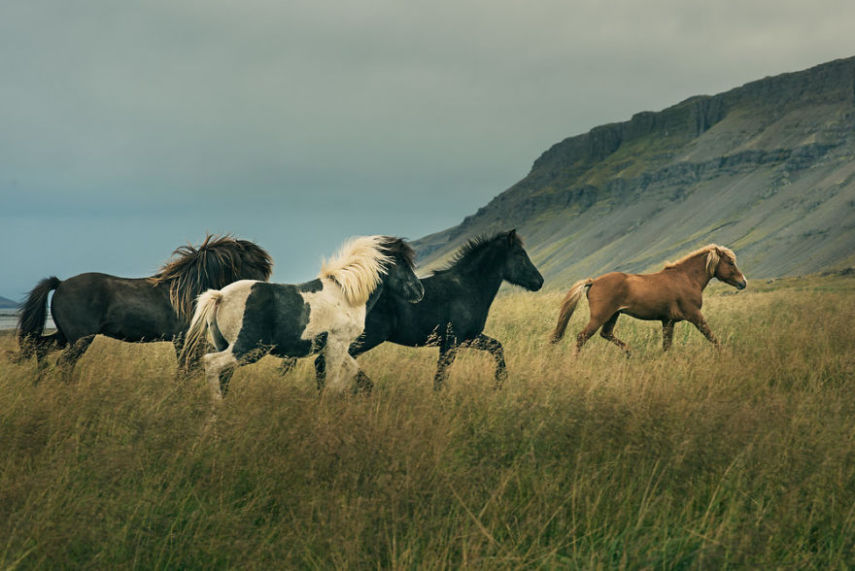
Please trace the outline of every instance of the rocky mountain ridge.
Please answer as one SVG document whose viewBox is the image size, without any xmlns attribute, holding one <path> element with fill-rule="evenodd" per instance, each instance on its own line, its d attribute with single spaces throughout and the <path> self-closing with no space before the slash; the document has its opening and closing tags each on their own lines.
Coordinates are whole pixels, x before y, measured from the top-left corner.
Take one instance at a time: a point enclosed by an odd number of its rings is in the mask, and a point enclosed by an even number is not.
<svg viewBox="0 0 855 571">
<path fill-rule="evenodd" d="M 457 226 L 415 241 L 422 265 L 437 265 L 470 236 L 516 227 L 526 239 L 529 251 L 551 285 L 562 288 L 568 281 L 613 270 L 639 272 L 659 269 L 665 261 L 711 241 L 734 247 L 746 272 L 757 277 L 796 275 L 852 265 L 855 260 L 855 58 L 847 58 L 802 71 L 758 80 L 717 95 L 693 97 L 659 112 L 639 112 L 628 121 L 604 125 L 555 144 L 535 161 L 529 174 Z"/>
</svg>

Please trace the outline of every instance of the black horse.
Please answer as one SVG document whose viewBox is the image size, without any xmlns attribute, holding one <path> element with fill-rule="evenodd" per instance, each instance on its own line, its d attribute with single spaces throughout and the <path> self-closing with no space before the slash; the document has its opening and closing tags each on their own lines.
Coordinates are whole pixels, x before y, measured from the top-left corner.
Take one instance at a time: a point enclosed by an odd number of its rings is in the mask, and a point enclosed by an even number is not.
<svg viewBox="0 0 855 571">
<path fill-rule="evenodd" d="M 58 362 L 70 376 L 74 365 L 98 334 L 129 342 L 173 341 L 177 355 L 181 350 L 197 296 L 209 289 L 219 289 L 238 279 L 268 280 L 272 270 L 272 260 L 267 252 L 252 242 L 231 237 L 207 235 L 202 245 L 197 248 L 189 245 L 180 247 L 172 253 L 178 257 L 165 264 L 156 275 L 145 278 L 122 278 L 100 273 L 84 273 L 62 281 L 55 277 L 46 278 L 33 288 L 23 305 L 18 326 L 20 361 L 36 355 L 40 373 L 44 366 L 46 354 L 53 349 L 65 349 Z M 42 335 L 47 314 L 47 298 L 50 290 L 56 290 L 51 301 L 51 313 L 58 330 L 51 335 Z"/>
<path fill-rule="evenodd" d="M 488 312 L 502 282 L 507 281 L 535 292 L 543 286 L 543 278 L 526 253 L 521 239 L 514 230 L 489 237 L 480 236 L 470 240 L 458 251 L 446 267 L 421 280 L 426 293 L 420 303 L 412 304 L 391 292 L 384 292 L 367 315 L 363 334 L 348 350 L 355 357 L 386 341 L 407 346 L 439 346 L 439 358 L 433 387 L 438 391 L 446 379 L 459 347 L 463 346 L 491 352 L 496 362 L 495 378 L 499 385 L 507 375 L 502 344 L 497 340 L 483 334 Z M 315 364 L 319 384 L 323 383 L 325 368 L 323 357 L 319 356 Z M 370 388 L 371 382 L 361 372 L 359 381 L 361 386 Z"/>
</svg>

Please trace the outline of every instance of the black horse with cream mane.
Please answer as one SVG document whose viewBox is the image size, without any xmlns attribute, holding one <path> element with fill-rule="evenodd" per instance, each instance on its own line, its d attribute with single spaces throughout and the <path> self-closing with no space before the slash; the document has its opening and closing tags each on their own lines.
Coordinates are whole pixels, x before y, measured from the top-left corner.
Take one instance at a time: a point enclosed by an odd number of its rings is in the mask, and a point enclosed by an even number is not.
<svg viewBox="0 0 855 571">
<path fill-rule="evenodd" d="M 489 236 L 474 237 L 460 248 L 446 267 L 421 280 L 424 287 L 424 298 L 417 304 L 410 303 L 391 292 L 382 295 L 366 317 L 364 332 L 348 351 L 355 357 L 386 341 L 407 346 L 439 346 L 439 356 L 434 382 L 434 389 L 440 389 L 448 374 L 448 368 L 455 359 L 458 348 L 465 347 L 488 351 L 494 357 L 496 364 L 495 377 L 498 384 L 507 376 L 502 342 L 483 334 L 489 310 L 501 284 L 505 281 L 532 291 L 538 291 L 543 285 L 543 278 L 528 256 L 521 238 L 514 230 Z M 319 386 L 323 382 L 326 367 L 322 355 L 315 362 Z M 372 382 L 360 372 L 359 385 L 369 390 Z"/>
</svg>

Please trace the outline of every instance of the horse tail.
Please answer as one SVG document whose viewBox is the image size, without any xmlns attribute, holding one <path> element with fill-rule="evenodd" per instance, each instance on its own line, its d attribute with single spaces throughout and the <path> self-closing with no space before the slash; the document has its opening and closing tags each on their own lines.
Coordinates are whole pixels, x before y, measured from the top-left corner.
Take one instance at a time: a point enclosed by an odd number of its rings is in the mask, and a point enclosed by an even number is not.
<svg viewBox="0 0 855 571">
<path fill-rule="evenodd" d="M 53 276 L 42 280 L 30 291 L 26 300 L 20 307 L 21 313 L 19 318 L 17 335 L 21 352 L 21 358 L 27 358 L 31 356 L 35 348 L 41 340 L 47 317 L 47 300 L 49 293 L 60 285 L 61 281 L 57 277 Z"/>
<path fill-rule="evenodd" d="M 557 323 L 553 331 L 550 336 L 550 343 L 556 343 L 563 337 L 568 323 L 574 311 L 583 292 L 593 284 L 593 279 L 589 278 L 580 280 L 573 284 L 562 302 L 560 309 Z"/>
<path fill-rule="evenodd" d="M 189 327 L 179 360 L 188 370 L 193 366 L 195 357 L 204 341 L 209 327 L 215 327 L 216 310 L 223 298 L 222 292 L 218 290 L 208 290 L 199 296 L 194 314 L 190 323 Z"/>
</svg>

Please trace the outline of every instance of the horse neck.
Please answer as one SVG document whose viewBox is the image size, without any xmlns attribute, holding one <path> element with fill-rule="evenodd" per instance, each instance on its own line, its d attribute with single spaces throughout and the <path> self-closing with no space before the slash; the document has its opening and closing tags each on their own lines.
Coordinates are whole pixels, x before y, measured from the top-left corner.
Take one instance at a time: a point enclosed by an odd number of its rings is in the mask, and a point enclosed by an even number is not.
<svg viewBox="0 0 855 571">
<path fill-rule="evenodd" d="M 703 252 L 675 266 L 674 269 L 681 271 L 689 277 L 690 281 L 703 291 L 711 279 L 706 269 L 707 252 Z"/>
<path fill-rule="evenodd" d="M 481 300 L 489 307 L 496 295 L 503 280 L 500 266 L 495 263 L 491 256 L 482 253 L 474 257 L 470 262 L 468 259 L 466 264 L 457 268 L 455 273 L 463 280 L 473 285 L 478 293 Z"/>
<path fill-rule="evenodd" d="M 366 314 L 370 312 L 380 298 L 383 292 L 384 285 L 381 281 L 370 295 L 365 306 L 366 310 Z"/>
</svg>

